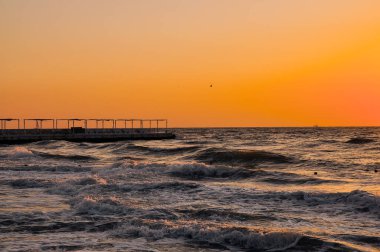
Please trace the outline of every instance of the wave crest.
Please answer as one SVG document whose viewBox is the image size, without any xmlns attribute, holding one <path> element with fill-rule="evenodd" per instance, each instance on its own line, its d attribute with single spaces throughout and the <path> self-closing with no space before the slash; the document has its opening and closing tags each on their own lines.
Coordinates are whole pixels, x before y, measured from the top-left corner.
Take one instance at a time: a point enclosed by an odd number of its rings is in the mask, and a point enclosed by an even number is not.
<svg viewBox="0 0 380 252">
<path fill-rule="evenodd" d="M 310 204 L 315 204 L 319 205 L 326 204 L 335 204 L 340 203 L 345 205 L 349 205 L 353 206 L 355 211 L 362 212 L 370 212 L 379 215 L 380 211 L 380 198 L 376 196 L 365 191 L 356 190 L 348 193 L 316 193 L 296 192 L 285 194 L 278 195 L 280 198 L 293 200 L 304 201 Z"/>
<path fill-rule="evenodd" d="M 122 215 L 131 211 L 125 206 L 117 199 L 115 197 L 107 198 L 97 197 L 89 195 L 83 198 L 75 199 L 71 202 L 73 208 L 77 214 L 82 215 Z"/>
<path fill-rule="evenodd" d="M 265 151 L 247 150 L 228 150 L 212 148 L 204 151 L 194 157 L 199 161 L 210 163 L 215 163 L 238 164 L 250 164 L 252 165 L 260 163 L 291 163 L 292 159 L 289 157 L 283 155 Z"/>
<path fill-rule="evenodd" d="M 211 246 L 214 245 L 225 246 L 224 249 L 228 249 L 228 246 L 232 246 L 245 249 L 262 250 L 284 250 L 296 246 L 302 236 L 298 234 L 289 232 L 275 232 L 263 234 L 254 232 L 243 228 L 226 228 L 222 229 L 209 227 L 204 227 L 200 225 L 191 225 L 181 226 L 153 223 L 155 224 L 144 223 L 140 221 L 135 221 L 131 223 L 125 224 L 112 232 L 112 236 L 119 238 L 142 237 L 153 240 L 157 240 L 165 238 L 172 238 L 176 239 L 180 238 L 184 238 L 191 241 L 191 243 L 205 243 Z"/>
<path fill-rule="evenodd" d="M 75 155 L 57 154 L 48 153 L 44 152 L 34 151 L 33 153 L 41 157 L 53 159 L 60 160 L 67 160 L 78 161 L 82 161 L 99 160 L 96 158 L 91 156 L 79 155 Z"/>
<path fill-rule="evenodd" d="M 158 172 L 185 179 L 197 180 L 204 179 L 246 179 L 255 178 L 262 182 L 277 184 L 311 184 L 334 183 L 342 183 L 342 181 L 330 180 L 326 180 L 292 173 L 269 171 L 258 169 L 251 169 L 240 167 L 235 167 L 227 165 L 211 165 L 203 163 L 191 162 L 172 162 L 168 164 L 164 163 L 145 162 L 127 161 L 124 167 L 132 169 L 141 169 Z"/>
<path fill-rule="evenodd" d="M 117 154 L 124 154 L 131 150 L 140 152 L 156 154 L 177 154 L 186 152 L 190 152 L 198 150 L 201 146 L 180 146 L 172 148 L 149 147 L 145 146 L 138 145 L 132 144 L 130 144 L 126 146 L 122 146 L 116 149 L 112 150 L 112 153 Z"/>
<path fill-rule="evenodd" d="M 224 178 L 237 179 L 248 178 L 256 176 L 261 171 L 254 171 L 246 169 L 240 168 L 235 168 L 223 166 L 210 166 L 205 164 L 193 163 L 188 164 L 181 164 L 175 165 L 170 167 L 168 173 L 173 176 L 190 179 L 214 178 Z"/>
<path fill-rule="evenodd" d="M 30 150 L 24 147 L 15 147 L 15 148 L 8 152 L 8 157 L 13 158 L 19 159 L 22 158 L 29 158 L 34 156 L 34 153 Z"/>
</svg>

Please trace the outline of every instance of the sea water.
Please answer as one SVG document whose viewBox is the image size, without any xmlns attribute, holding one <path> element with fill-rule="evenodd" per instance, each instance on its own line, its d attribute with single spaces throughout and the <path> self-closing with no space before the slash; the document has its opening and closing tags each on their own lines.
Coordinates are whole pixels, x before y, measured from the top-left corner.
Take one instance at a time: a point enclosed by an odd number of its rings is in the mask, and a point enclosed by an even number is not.
<svg viewBox="0 0 380 252">
<path fill-rule="evenodd" d="M 176 129 L 177 139 L 154 141 L 126 141 L 110 143 L 73 143 L 62 141 L 46 141 L 20 145 L 0 145 L 0 251 L 249 251 L 380 251 L 380 128 L 228 128 L 224 129 Z"/>
</svg>

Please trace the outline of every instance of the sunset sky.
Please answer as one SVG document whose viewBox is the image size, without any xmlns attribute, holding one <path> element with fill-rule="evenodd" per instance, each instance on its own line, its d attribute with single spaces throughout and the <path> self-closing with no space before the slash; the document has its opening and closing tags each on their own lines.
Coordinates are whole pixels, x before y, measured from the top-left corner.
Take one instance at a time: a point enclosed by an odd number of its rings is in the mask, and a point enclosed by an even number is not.
<svg viewBox="0 0 380 252">
<path fill-rule="evenodd" d="M 329 126 L 380 125 L 380 0 L 88 0 L 0 0 L 0 117 L 31 118 L 35 117 L 134 118 L 168 118 L 172 127 L 230 126 Z"/>
</svg>

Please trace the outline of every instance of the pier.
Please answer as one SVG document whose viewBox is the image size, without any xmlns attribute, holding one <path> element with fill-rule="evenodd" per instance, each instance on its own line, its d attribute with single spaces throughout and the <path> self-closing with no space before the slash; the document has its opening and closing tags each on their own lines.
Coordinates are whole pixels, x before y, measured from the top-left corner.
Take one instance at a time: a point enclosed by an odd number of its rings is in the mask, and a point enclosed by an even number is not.
<svg viewBox="0 0 380 252">
<path fill-rule="evenodd" d="M 44 118 L 22 119 L 5 118 L 0 120 L 0 144 L 17 144 L 48 140 L 63 140 L 75 142 L 108 142 L 126 140 L 151 140 L 174 139 L 175 135 L 172 131 L 168 129 L 168 119 L 81 119 L 77 118 L 65 119 L 50 119 Z"/>
</svg>

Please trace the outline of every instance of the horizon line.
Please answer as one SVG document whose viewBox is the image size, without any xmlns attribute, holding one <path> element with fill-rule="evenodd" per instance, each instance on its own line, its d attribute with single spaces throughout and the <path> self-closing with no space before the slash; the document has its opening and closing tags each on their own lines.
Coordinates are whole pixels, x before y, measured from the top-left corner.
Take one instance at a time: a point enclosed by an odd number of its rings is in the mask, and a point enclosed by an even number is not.
<svg viewBox="0 0 380 252">
<path fill-rule="evenodd" d="M 216 128 L 214 129 L 221 128 L 219 129 L 228 128 L 380 128 L 380 125 L 373 125 L 369 126 L 357 125 L 359 126 L 352 125 L 348 126 L 340 125 L 337 126 L 192 126 L 174 127 L 170 127 L 168 128 L 177 129 L 182 129 L 201 128 Z"/>
</svg>

